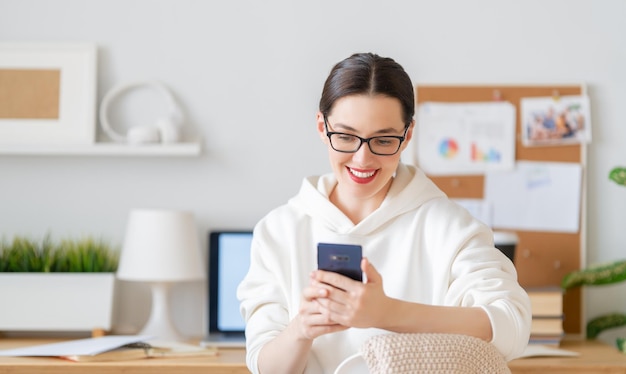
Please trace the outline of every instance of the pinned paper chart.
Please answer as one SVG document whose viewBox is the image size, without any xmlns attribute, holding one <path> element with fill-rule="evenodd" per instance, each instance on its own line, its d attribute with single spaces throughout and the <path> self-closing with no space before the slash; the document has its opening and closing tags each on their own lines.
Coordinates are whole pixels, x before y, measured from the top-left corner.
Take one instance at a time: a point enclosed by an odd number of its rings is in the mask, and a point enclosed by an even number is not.
<svg viewBox="0 0 626 374">
<path fill-rule="evenodd" d="M 458 153 L 458 143 L 455 139 L 449 138 L 444 138 L 441 142 L 439 148 L 439 154 L 441 158 L 448 159 L 452 159 L 456 157 Z"/>
<path fill-rule="evenodd" d="M 419 105 L 417 121 L 417 154 L 418 164 L 427 174 L 436 175 L 480 174 L 492 170 L 509 170 L 513 168 L 515 156 L 515 108 L 512 104 L 505 102 L 483 103 L 440 103 L 429 102 Z"/>
<path fill-rule="evenodd" d="M 575 233 L 579 231 L 582 171 L 580 163 L 518 161 L 515 170 L 504 172 L 489 172 L 485 178 L 485 200 L 493 206 L 493 225 L 500 228 L 539 231 Z"/>
</svg>

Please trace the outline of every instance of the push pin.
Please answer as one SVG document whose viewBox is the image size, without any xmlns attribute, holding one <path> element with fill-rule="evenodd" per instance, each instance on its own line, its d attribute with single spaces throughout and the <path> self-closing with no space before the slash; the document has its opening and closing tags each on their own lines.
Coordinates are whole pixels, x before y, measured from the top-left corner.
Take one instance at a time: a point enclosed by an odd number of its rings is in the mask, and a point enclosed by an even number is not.
<svg viewBox="0 0 626 374">
<path fill-rule="evenodd" d="M 500 90 L 496 89 L 493 92 L 492 97 L 493 101 L 500 101 L 502 100 L 502 96 Z"/>
</svg>

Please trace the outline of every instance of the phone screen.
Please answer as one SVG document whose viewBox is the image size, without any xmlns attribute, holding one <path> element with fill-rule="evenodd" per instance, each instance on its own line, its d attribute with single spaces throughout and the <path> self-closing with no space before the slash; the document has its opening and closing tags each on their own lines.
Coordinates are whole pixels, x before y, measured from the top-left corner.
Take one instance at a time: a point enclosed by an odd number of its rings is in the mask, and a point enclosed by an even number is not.
<svg viewBox="0 0 626 374">
<path fill-rule="evenodd" d="M 358 281 L 362 281 L 362 272 L 360 267 L 362 256 L 362 249 L 360 245 L 322 243 L 318 243 L 318 269 L 335 272 L 346 276 Z"/>
</svg>

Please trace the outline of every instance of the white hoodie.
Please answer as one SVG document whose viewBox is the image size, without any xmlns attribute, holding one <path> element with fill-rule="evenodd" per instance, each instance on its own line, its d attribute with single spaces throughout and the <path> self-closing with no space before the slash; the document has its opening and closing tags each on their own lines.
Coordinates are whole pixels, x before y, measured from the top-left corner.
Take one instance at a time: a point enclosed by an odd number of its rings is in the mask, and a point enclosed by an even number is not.
<svg viewBox="0 0 626 374">
<path fill-rule="evenodd" d="M 385 294 L 390 297 L 417 303 L 452 306 L 481 306 L 489 316 L 493 331 L 492 342 L 507 359 L 513 359 L 522 353 L 528 342 L 531 318 L 530 302 L 526 293 L 518 284 L 514 265 L 494 246 L 492 230 L 474 218 L 464 209 L 450 200 L 416 167 L 400 164 L 390 190 L 380 207 L 356 225 L 327 199 L 337 182 L 332 174 L 305 179 L 298 194 L 286 204 L 272 211 L 256 225 L 251 250 L 251 265 L 248 273 L 238 288 L 241 311 L 246 321 L 247 364 L 252 373 L 258 373 L 257 362 L 259 352 L 263 345 L 279 334 L 297 314 L 303 289 L 310 284 L 310 274 L 317 266 L 317 243 L 326 242 L 362 245 L 364 254 L 382 276 Z M 330 373 L 345 359 L 357 352 L 368 337 L 386 332 L 381 329 L 352 329 L 315 338 L 305 373 Z"/>
</svg>

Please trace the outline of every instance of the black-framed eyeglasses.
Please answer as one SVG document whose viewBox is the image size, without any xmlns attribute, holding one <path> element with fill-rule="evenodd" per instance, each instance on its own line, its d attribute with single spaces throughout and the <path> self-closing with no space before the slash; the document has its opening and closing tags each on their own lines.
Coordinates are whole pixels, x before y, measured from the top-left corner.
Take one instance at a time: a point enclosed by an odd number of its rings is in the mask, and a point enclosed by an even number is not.
<svg viewBox="0 0 626 374">
<path fill-rule="evenodd" d="M 371 152 L 376 155 L 389 156 L 396 154 L 399 150 L 402 143 L 405 139 L 408 127 L 405 128 L 404 136 L 378 136 L 367 138 L 363 138 L 356 135 L 330 131 L 328 121 L 326 115 L 324 115 L 324 122 L 327 136 L 329 139 L 331 147 L 336 151 L 344 153 L 355 153 L 360 149 L 363 143 L 367 143 Z"/>
</svg>

